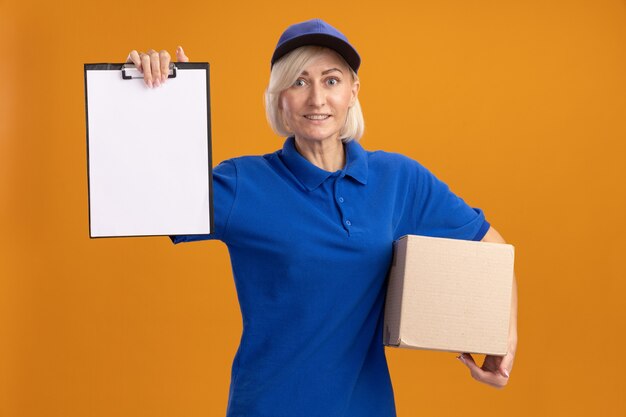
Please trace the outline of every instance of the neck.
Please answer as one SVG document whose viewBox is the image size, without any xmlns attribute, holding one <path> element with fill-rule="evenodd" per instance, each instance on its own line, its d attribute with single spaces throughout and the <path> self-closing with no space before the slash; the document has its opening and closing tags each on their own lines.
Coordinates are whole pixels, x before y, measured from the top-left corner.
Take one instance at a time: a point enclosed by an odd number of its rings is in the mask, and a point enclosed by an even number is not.
<svg viewBox="0 0 626 417">
<path fill-rule="evenodd" d="M 295 145 L 298 152 L 306 159 L 314 165 L 321 169 L 331 172 L 343 169 L 345 162 L 345 154 L 342 140 L 335 138 L 322 141 L 315 141 L 303 139 L 295 137 Z"/>
</svg>

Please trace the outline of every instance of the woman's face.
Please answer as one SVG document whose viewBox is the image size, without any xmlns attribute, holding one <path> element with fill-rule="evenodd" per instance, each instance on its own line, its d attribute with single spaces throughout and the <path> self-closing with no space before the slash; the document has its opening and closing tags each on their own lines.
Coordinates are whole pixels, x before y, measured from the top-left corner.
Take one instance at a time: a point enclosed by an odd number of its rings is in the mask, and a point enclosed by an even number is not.
<svg viewBox="0 0 626 417">
<path fill-rule="evenodd" d="M 299 139 L 319 142 L 327 140 L 337 140 L 346 120 L 348 109 L 355 103 L 359 87 L 358 82 L 353 82 L 349 67 L 341 57 L 333 51 L 325 50 L 321 55 L 312 60 L 302 72 L 292 86 L 282 92 L 279 102 L 279 107 L 282 112 L 283 120 L 287 127 Z"/>
</svg>

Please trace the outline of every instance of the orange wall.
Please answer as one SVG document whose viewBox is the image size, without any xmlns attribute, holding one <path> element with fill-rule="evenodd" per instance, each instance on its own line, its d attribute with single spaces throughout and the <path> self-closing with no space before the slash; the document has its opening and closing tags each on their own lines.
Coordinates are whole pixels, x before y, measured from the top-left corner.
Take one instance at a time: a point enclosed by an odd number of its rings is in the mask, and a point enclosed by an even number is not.
<svg viewBox="0 0 626 417">
<path fill-rule="evenodd" d="M 421 161 L 470 204 L 483 208 L 489 220 L 516 249 L 519 292 L 519 349 L 509 386 L 502 392 L 477 383 L 451 353 L 387 349 L 399 416 L 626 416 L 624 347 L 626 278 L 620 256 L 625 253 L 626 173 L 626 3 L 622 0 L 415 1 L 355 2 L 222 2 L 196 1 L 18 2 L 10 0 L 0 4 L 0 46 L 4 62 L 0 66 L 0 250 L 0 415 L 9 417 L 224 416 L 231 362 L 239 342 L 241 323 L 226 247 L 217 241 L 172 245 L 167 237 L 89 240 L 83 63 L 122 62 L 131 49 L 173 48 L 182 43 L 192 60 L 211 62 L 214 161 L 236 156 L 272 152 L 283 144 L 266 126 L 261 97 L 269 75 L 269 59 L 281 31 L 291 23 L 319 16 L 345 32 L 363 56 L 361 100 L 366 120 L 365 148 L 398 151 Z"/>
</svg>

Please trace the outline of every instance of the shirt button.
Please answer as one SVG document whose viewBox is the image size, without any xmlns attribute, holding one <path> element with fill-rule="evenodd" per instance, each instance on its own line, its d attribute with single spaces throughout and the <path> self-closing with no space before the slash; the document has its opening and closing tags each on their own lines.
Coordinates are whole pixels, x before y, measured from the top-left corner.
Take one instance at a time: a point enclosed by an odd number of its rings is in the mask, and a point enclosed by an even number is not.
<svg viewBox="0 0 626 417">
<path fill-rule="evenodd" d="M 344 198 L 343 197 L 339 197 L 338 200 L 341 204 L 342 203 L 344 202 Z"/>
<path fill-rule="evenodd" d="M 350 226 L 351 224 L 352 223 L 348 220 L 345 221 L 346 225 Z"/>
</svg>

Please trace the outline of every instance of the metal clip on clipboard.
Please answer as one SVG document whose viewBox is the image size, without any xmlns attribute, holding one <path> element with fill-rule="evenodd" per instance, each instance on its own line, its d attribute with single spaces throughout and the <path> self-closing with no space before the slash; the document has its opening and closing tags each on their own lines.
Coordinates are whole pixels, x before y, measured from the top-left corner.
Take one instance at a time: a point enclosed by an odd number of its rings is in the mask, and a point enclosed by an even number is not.
<svg viewBox="0 0 626 417">
<path fill-rule="evenodd" d="M 126 80 L 139 78 L 144 79 L 143 74 L 138 70 L 134 64 L 130 63 L 125 63 L 122 67 L 122 78 Z M 174 63 L 169 63 L 169 69 L 168 78 L 176 78 L 177 68 Z"/>
</svg>

